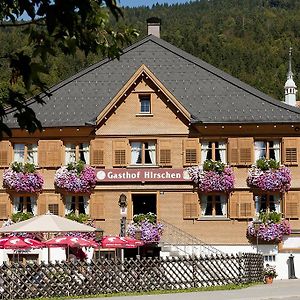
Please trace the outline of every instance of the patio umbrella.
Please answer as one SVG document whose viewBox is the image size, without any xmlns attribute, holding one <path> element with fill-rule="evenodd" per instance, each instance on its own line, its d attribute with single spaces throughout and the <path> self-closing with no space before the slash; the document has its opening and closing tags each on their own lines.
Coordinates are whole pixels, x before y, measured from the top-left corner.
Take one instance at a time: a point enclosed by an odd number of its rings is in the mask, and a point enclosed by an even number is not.
<svg viewBox="0 0 300 300">
<path fill-rule="evenodd" d="M 56 237 L 49 240 L 44 243 L 46 246 L 51 247 L 92 247 L 96 248 L 99 247 L 97 243 L 92 240 L 83 238 L 82 237 L 62 236 L 58 237 Z"/>
<path fill-rule="evenodd" d="M 37 216 L 24 221 L 0 228 L 0 233 L 19 232 L 95 232 L 96 228 L 62 217 L 47 213 L 49 214 L 41 215 Z"/>
<path fill-rule="evenodd" d="M 104 236 L 101 242 L 102 249 L 103 248 L 135 248 L 143 245 L 143 242 L 139 240 L 134 239 L 129 237 L 109 236 Z"/>
<path fill-rule="evenodd" d="M 30 238 L 21 237 L 11 236 L 9 237 L 1 238 L 0 241 L 0 248 L 5 249 L 21 249 L 36 248 L 40 248 L 44 247 L 44 243 L 41 242 Z"/>
</svg>

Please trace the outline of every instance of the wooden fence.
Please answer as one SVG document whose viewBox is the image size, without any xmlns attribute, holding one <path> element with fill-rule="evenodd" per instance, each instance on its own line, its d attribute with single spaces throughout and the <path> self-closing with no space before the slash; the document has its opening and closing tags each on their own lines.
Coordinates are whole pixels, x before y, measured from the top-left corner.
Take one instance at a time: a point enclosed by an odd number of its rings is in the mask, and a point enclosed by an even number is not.
<svg viewBox="0 0 300 300">
<path fill-rule="evenodd" d="M 123 263 L 119 260 L 100 260 L 89 263 L 83 262 L 67 262 L 51 264 L 26 264 L 16 263 L 12 265 L 4 264 L 0 267 L 0 299 L 20 299 L 44 297 L 73 296 L 103 294 L 121 292 L 185 289 L 199 287 L 256 282 L 262 280 L 263 258 L 260 254 L 240 254 L 238 255 L 220 255 L 192 257 L 169 258 L 165 259 L 157 258 L 145 258 L 138 260 L 126 259 Z"/>
</svg>

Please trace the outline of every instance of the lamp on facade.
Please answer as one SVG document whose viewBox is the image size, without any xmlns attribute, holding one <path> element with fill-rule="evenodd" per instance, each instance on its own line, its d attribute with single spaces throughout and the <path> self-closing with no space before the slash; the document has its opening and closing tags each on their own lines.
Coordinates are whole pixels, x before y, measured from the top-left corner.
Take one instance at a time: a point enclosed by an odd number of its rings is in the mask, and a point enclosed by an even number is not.
<svg viewBox="0 0 300 300">
<path fill-rule="evenodd" d="M 94 230 L 95 234 L 95 241 L 99 243 L 100 243 L 102 239 L 104 234 L 104 230 L 100 228 L 96 228 L 95 232 Z"/>
<path fill-rule="evenodd" d="M 262 221 L 261 221 L 257 219 L 253 221 L 253 227 L 255 231 L 256 235 L 256 240 L 257 252 L 258 254 L 258 232 L 260 227 L 262 223 Z"/>
<path fill-rule="evenodd" d="M 98 244 L 98 248 L 99 246 L 98 251 L 98 252 L 100 258 L 100 251 L 99 253 L 100 249 L 99 251 L 100 245 L 100 243 L 102 239 L 104 234 L 104 230 L 100 228 L 96 228 L 95 232 L 94 230 L 95 236 L 95 240 Z M 94 257 L 96 258 L 96 254 Z"/>
<path fill-rule="evenodd" d="M 135 239 L 137 240 L 141 240 L 142 238 L 142 230 L 138 228 L 137 230 L 136 228 L 135 235 Z M 140 248 L 138 245 L 138 250 L 137 248 L 138 252 L 137 255 L 137 259 L 140 259 Z"/>
</svg>

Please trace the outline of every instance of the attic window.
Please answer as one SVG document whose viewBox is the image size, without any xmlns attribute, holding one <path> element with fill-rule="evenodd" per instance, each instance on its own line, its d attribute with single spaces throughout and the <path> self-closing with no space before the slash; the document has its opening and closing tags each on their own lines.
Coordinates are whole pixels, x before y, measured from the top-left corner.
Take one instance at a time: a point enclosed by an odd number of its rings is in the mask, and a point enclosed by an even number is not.
<svg viewBox="0 0 300 300">
<path fill-rule="evenodd" d="M 151 112 L 151 106 L 150 95 L 141 95 L 139 96 L 140 102 L 140 113 L 145 114 L 150 114 Z"/>
</svg>

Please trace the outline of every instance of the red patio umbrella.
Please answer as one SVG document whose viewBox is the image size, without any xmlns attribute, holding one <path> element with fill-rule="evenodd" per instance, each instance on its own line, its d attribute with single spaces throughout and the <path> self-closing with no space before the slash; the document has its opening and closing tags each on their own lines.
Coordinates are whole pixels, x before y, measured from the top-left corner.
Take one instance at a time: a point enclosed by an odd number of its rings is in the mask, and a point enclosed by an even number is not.
<svg viewBox="0 0 300 300">
<path fill-rule="evenodd" d="M 101 242 L 102 249 L 103 248 L 135 248 L 143 245 L 143 242 L 139 240 L 134 239 L 129 237 L 109 236 L 104 236 Z"/>
<path fill-rule="evenodd" d="M 1 238 L 0 241 L 0 248 L 5 249 L 21 249 L 36 248 L 40 248 L 44 247 L 44 243 L 41 242 L 33 239 L 24 237 L 11 236 L 9 237 Z"/>
<path fill-rule="evenodd" d="M 95 242 L 92 240 L 79 237 L 65 236 L 59 236 L 61 237 L 56 237 L 49 240 L 45 242 L 45 245 L 49 247 L 76 247 L 74 246 L 81 247 L 92 247 L 96 248 L 100 246 Z"/>
</svg>

